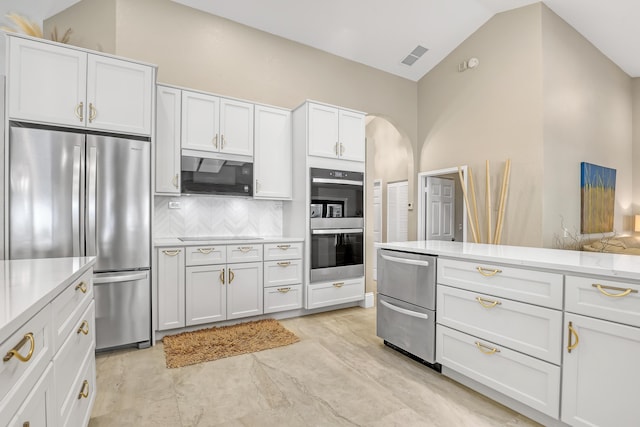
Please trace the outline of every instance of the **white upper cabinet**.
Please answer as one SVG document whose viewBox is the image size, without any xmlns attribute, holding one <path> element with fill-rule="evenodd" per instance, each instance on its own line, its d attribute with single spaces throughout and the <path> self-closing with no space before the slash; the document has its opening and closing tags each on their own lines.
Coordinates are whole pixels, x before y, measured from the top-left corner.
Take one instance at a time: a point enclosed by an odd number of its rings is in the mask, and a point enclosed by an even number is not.
<svg viewBox="0 0 640 427">
<path fill-rule="evenodd" d="M 309 103 L 309 122 L 308 126 L 309 150 L 308 155 L 363 162 L 365 161 L 365 125 L 364 114 L 357 112 L 319 104 Z"/>
<path fill-rule="evenodd" d="M 10 119 L 40 122 L 50 124 L 145 135 L 151 135 L 152 95 L 154 80 L 154 68 L 150 66 L 105 56 L 54 44 L 11 36 L 9 40 L 8 93 Z"/>
<path fill-rule="evenodd" d="M 182 148 L 186 149 L 246 156 L 253 156 L 253 104 L 244 102 L 227 99 L 196 92 L 182 91 Z"/>
<path fill-rule="evenodd" d="M 255 179 L 254 198 L 261 199 L 291 199 L 292 193 L 292 145 L 291 112 L 284 109 L 255 105 L 255 152 L 254 175 Z"/>
<path fill-rule="evenodd" d="M 181 125 L 181 90 L 174 88 L 158 85 L 156 100 L 157 104 L 156 113 L 157 117 L 156 121 L 155 152 L 156 159 L 155 178 L 155 193 L 180 194 L 180 147 Z"/>
</svg>

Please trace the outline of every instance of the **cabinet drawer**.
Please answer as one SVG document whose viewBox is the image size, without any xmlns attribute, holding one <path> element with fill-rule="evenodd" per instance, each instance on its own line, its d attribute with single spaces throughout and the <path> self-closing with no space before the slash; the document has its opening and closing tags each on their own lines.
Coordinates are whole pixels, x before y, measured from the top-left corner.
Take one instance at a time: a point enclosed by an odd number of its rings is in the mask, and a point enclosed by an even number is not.
<svg viewBox="0 0 640 427">
<path fill-rule="evenodd" d="M 292 259 L 301 259 L 302 257 L 303 246 L 302 242 L 298 242 L 294 243 L 273 243 L 264 245 L 264 261 L 270 261 Z"/>
<path fill-rule="evenodd" d="M 53 418 L 52 414 L 54 405 L 53 400 L 53 391 L 52 389 L 53 369 L 50 363 L 45 372 L 31 390 L 12 420 L 7 424 L 4 418 L 4 412 L 0 417 L 0 425 L 7 425 L 11 427 L 38 426 L 51 426 Z"/>
<path fill-rule="evenodd" d="M 562 331 L 562 312 L 537 306 L 489 296 L 484 294 L 466 291 L 438 284 L 437 294 L 438 322 L 449 327 L 468 333 L 524 353 L 550 362 L 559 365 L 561 361 Z"/>
<path fill-rule="evenodd" d="M 267 287 L 289 285 L 300 284 L 302 281 L 302 260 L 296 260 L 272 261 L 264 263 L 264 286 Z"/>
<path fill-rule="evenodd" d="M 54 358 L 54 368 L 55 388 L 56 396 L 66 396 L 70 393 L 72 385 L 87 354 L 94 354 L 95 342 L 95 305 L 93 301 L 74 326 L 74 329 Z M 61 422 L 64 419 L 61 414 L 56 414 Z"/>
<path fill-rule="evenodd" d="M 227 246 L 227 263 L 252 262 L 259 262 L 263 260 L 263 248 L 261 244 L 247 244 L 245 245 L 231 245 Z"/>
<path fill-rule="evenodd" d="M 93 292 L 92 269 L 86 272 L 77 280 L 54 299 L 52 303 L 54 331 L 53 337 L 54 341 L 54 352 L 55 354 L 74 328 L 79 318 L 83 313 L 89 303 L 93 298 Z"/>
<path fill-rule="evenodd" d="M 61 396 L 57 396 L 58 401 L 57 403 L 63 416 L 59 424 L 68 427 L 84 427 L 88 425 L 90 414 L 95 400 L 96 388 L 95 357 L 93 350 L 86 355 L 80 368 L 68 393 L 65 397 Z"/>
<path fill-rule="evenodd" d="M 571 312 L 640 327 L 640 285 L 603 279 L 572 276 L 566 276 L 565 291 L 565 310 Z"/>
<path fill-rule="evenodd" d="M 475 262 L 441 259 L 438 262 L 438 283 L 491 295 L 558 309 L 562 309 L 563 278 L 562 274 L 545 272 L 495 265 L 482 262 Z"/>
<path fill-rule="evenodd" d="M 436 330 L 436 358 L 439 363 L 520 402 L 554 418 L 559 417 L 560 367 L 474 337 L 438 324 Z"/>
<path fill-rule="evenodd" d="M 0 345 L 0 356 L 3 360 L 0 364 L 0 401 L 4 398 L 17 383 L 27 383 L 26 388 L 23 395 L 12 395 L 11 401 L 18 404 L 23 401 L 29 391 L 46 368 L 53 354 L 52 347 L 51 312 L 51 304 L 46 306 Z M 25 357 L 25 361 L 18 360 Z M 17 410 L 17 405 L 12 411 Z"/>
<path fill-rule="evenodd" d="M 222 264 L 226 263 L 226 257 L 227 255 L 225 246 L 203 246 L 199 247 L 185 247 L 186 257 L 186 265 L 188 266 Z"/>
<path fill-rule="evenodd" d="M 264 313 L 271 313 L 301 308 L 302 306 L 302 285 L 300 284 L 287 286 L 266 288 L 264 290 Z"/>
<path fill-rule="evenodd" d="M 342 281 L 336 281 L 317 283 L 308 285 L 307 290 L 307 308 L 310 309 L 345 303 L 357 301 L 364 299 L 364 278 L 350 279 Z"/>
</svg>

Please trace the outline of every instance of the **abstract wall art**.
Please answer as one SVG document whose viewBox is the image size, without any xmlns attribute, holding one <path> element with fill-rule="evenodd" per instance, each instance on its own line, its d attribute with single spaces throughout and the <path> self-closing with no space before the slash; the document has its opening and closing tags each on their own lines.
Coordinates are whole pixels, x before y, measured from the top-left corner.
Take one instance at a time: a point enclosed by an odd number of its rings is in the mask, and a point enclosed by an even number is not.
<svg viewBox="0 0 640 427">
<path fill-rule="evenodd" d="M 581 162 L 581 234 L 613 232 L 614 220 L 616 170 L 584 162 Z"/>
</svg>

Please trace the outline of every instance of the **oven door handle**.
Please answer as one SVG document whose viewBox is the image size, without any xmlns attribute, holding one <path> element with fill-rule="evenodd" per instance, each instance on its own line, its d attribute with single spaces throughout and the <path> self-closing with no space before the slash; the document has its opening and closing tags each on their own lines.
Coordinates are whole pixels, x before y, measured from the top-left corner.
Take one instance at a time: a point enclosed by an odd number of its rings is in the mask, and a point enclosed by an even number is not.
<svg viewBox="0 0 640 427">
<path fill-rule="evenodd" d="M 406 264 L 416 266 L 424 267 L 428 267 L 429 266 L 429 262 L 428 261 L 416 260 L 404 258 L 400 258 L 387 256 L 381 253 L 381 257 L 385 260 L 392 262 L 394 262 Z"/>
<path fill-rule="evenodd" d="M 349 185 L 362 186 L 363 186 L 363 181 L 347 180 L 334 179 L 320 178 L 312 178 L 312 183 L 329 184 Z"/>
<path fill-rule="evenodd" d="M 423 319 L 428 319 L 429 317 L 427 314 L 421 313 L 398 307 L 383 300 L 380 300 L 380 303 L 384 306 L 392 310 L 409 316 L 418 318 Z"/>
<path fill-rule="evenodd" d="M 336 234 L 357 233 L 363 233 L 363 229 L 315 229 L 310 232 L 315 235 L 332 234 Z"/>
</svg>

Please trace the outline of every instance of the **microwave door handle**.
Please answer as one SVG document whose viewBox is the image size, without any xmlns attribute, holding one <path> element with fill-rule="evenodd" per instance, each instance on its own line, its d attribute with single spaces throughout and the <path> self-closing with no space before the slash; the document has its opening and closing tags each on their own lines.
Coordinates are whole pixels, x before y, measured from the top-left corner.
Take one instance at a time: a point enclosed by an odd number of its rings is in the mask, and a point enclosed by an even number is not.
<svg viewBox="0 0 640 427">
<path fill-rule="evenodd" d="M 322 178 L 312 178 L 312 183 L 327 184 L 349 185 L 363 186 L 363 181 L 347 180 L 332 179 Z"/>
<path fill-rule="evenodd" d="M 312 229 L 312 234 L 316 235 L 329 234 L 335 234 L 356 233 L 363 233 L 363 229 L 314 229 L 313 231 Z"/>
<path fill-rule="evenodd" d="M 383 300 L 380 300 L 380 303 L 391 310 L 413 317 L 419 318 L 422 319 L 427 319 L 430 317 L 426 314 L 417 312 L 398 307 Z"/>
<path fill-rule="evenodd" d="M 404 264 L 423 267 L 427 267 L 429 266 L 429 262 L 427 261 L 415 260 L 403 258 L 391 257 L 383 254 L 379 255 L 385 260 L 392 262 L 402 263 Z"/>
</svg>

